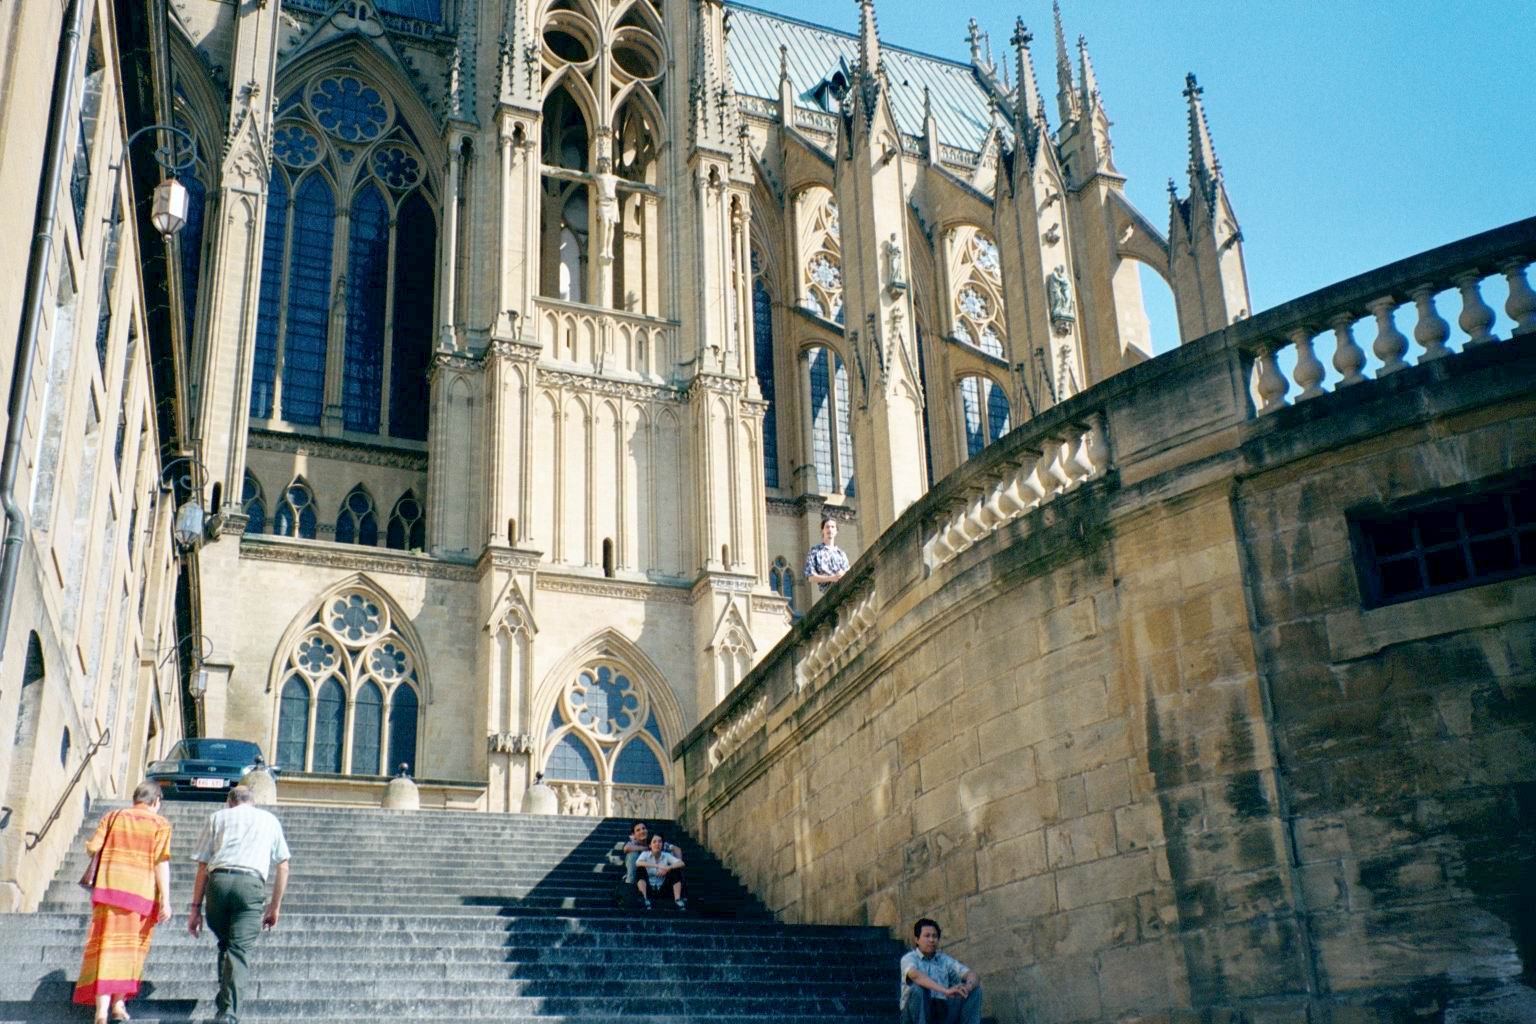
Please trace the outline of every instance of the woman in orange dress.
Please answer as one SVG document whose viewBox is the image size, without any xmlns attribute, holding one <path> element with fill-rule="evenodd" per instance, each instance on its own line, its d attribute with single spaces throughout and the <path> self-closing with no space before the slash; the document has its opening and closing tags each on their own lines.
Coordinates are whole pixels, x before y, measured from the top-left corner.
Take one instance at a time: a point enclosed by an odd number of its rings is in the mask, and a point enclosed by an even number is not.
<svg viewBox="0 0 1536 1024">
<path fill-rule="evenodd" d="M 112 1020 L 129 1020 L 124 1000 L 137 994 L 153 928 L 170 919 L 169 865 L 172 825 L 158 814 L 162 796 L 158 785 L 145 781 L 134 790 L 132 807 L 106 814 L 86 847 L 88 853 L 99 856 L 93 879 L 81 879 L 91 885 L 93 913 L 73 1002 L 95 1006 L 95 1021 L 100 1024 Z"/>
</svg>

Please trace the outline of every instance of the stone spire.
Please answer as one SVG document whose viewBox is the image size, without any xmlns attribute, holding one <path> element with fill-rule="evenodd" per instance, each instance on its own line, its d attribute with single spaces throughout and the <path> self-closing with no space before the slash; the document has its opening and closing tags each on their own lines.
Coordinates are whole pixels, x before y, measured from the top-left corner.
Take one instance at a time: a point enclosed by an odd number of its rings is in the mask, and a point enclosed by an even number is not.
<svg viewBox="0 0 1536 1024">
<path fill-rule="evenodd" d="M 1080 102 L 1080 109 L 1089 114 L 1102 107 L 1102 100 L 1096 76 L 1088 50 L 1085 37 L 1080 34 L 1077 40 L 1079 57 L 1081 97 Z"/>
<path fill-rule="evenodd" d="M 1031 153 L 1039 135 L 1040 127 L 1036 119 L 1042 105 L 1029 46 L 1032 39 L 1021 18 L 1016 18 L 1015 28 L 1009 42 L 1015 47 L 1017 85 L 1015 95 L 1014 113 L 1015 123 L 1021 137 L 1027 139 Z"/>
<path fill-rule="evenodd" d="M 856 86 L 864 102 L 865 117 L 872 116 L 879 91 L 883 72 L 880 44 L 873 0 L 856 0 L 860 9 L 859 34 L 859 59 L 854 74 Z"/>
<path fill-rule="evenodd" d="M 1068 54 L 1062 22 L 1059 0 L 1053 0 L 1053 14 L 1056 50 L 1056 62 L 1058 85 L 1057 100 L 1062 129 L 1079 118 L 1079 102 L 1074 82 L 1073 72 Z"/>
<path fill-rule="evenodd" d="M 982 64 L 981 49 L 981 34 L 977 20 L 973 17 L 968 20 L 967 31 L 967 39 L 971 64 L 978 67 Z"/>
<path fill-rule="evenodd" d="M 723 11 L 719 0 L 695 0 L 696 15 L 690 88 L 691 114 L 691 142 L 696 147 L 706 147 L 729 152 L 735 148 L 737 140 L 732 137 L 733 120 L 727 107 L 733 107 L 723 53 L 718 51 L 724 39 Z"/>
<path fill-rule="evenodd" d="M 1188 169 L 1191 197 L 1199 197 L 1209 209 L 1214 207 L 1222 178 L 1220 162 L 1216 156 L 1201 98 L 1203 90 L 1197 83 L 1196 77 L 1193 72 L 1186 74 L 1186 88 L 1182 93 L 1188 101 L 1189 137 L 1190 160 Z"/>
</svg>

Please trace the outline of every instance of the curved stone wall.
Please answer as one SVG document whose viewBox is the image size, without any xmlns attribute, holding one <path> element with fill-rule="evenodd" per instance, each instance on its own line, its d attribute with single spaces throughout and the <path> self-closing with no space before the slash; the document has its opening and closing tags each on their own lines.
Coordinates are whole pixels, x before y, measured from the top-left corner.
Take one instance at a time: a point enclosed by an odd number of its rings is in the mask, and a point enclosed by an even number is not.
<svg viewBox="0 0 1536 1024">
<path fill-rule="evenodd" d="M 1362 519 L 1412 515 L 1416 505 L 1497 488 L 1536 502 L 1536 309 L 1523 273 L 1536 245 L 1536 221 L 1526 221 L 1394 264 L 1247 320 L 1123 373 L 1051 410 L 979 454 L 908 511 L 679 748 L 685 822 L 786 920 L 883 924 L 902 934 L 922 914 L 942 920 L 947 948 L 982 974 L 989 1013 L 1002 1021 L 1217 1020 L 1529 1019 L 1536 971 L 1536 577 L 1517 568 L 1502 580 L 1375 608 L 1357 554 Z M 1433 294 L 1456 283 L 1467 344 L 1448 351 Z M 1478 283 L 1498 267 L 1508 285 L 1509 336 L 1500 339 Z M 1314 335 L 1331 325 L 1335 374 L 1314 373 Z M 1416 363 L 1392 311 L 1414 296 Z M 1377 331 L 1368 360 L 1351 332 L 1368 311 Z"/>
</svg>

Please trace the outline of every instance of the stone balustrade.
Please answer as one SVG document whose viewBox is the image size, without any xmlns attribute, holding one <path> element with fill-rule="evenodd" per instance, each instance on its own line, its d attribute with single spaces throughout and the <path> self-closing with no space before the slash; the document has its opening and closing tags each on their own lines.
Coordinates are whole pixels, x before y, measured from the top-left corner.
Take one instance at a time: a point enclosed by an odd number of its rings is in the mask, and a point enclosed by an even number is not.
<svg viewBox="0 0 1536 1024">
<path fill-rule="evenodd" d="M 677 361 L 678 325 L 674 322 L 549 298 L 541 297 L 535 300 L 534 332 L 546 358 L 555 362 L 572 364 L 601 373 L 617 372 L 664 380 L 672 377 Z"/>
<path fill-rule="evenodd" d="M 1443 246 L 1330 286 L 1231 327 L 1237 345 L 1252 362 L 1250 387 L 1256 413 L 1264 414 L 1421 363 L 1451 356 L 1453 328 L 1437 306 L 1447 298 L 1460 306 L 1455 318 L 1463 349 L 1495 342 L 1497 315 L 1483 293 L 1490 280 L 1502 279 L 1508 289 L 1504 309 L 1515 334 L 1536 330 L 1536 296 L 1525 274 L 1536 253 L 1536 217 Z M 1398 323 L 1399 314 L 1414 324 L 1407 335 Z M 1361 343 L 1369 335 L 1368 351 Z"/>
<path fill-rule="evenodd" d="M 1477 865 L 1529 861 L 1529 836 L 1504 829 L 1505 802 L 1528 778 L 1531 721 L 1527 711 L 1481 716 L 1528 666 L 1504 652 L 1529 649 L 1530 576 L 1375 608 L 1363 599 L 1350 516 L 1417 507 L 1429 496 L 1529 479 L 1536 307 L 1526 273 L 1536 249 L 1536 218 L 1503 227 L 1361 275 L 1226 327 L 1123 372 L 1044 411 L 966 462 L 905 511 L 672 753 L 681 764 L 679 817 L 785 920 L 906 926 L 919 915 L 942 919 L 950 948 L 980 972 L 999 1020 L 1110 1022 L 1152 1009 L 1167 1016 L 1264 1004 L 1301 1019 L 1322 1003 L 1400 1005 L 1406 979 L 1421 979 L 1449 1001 L 1501 982 L 1515 953 L 1503 935 L 1511 875 Z M 1415 816 L 1426 795 L 1468 817 L 1465 831 Z M 1351 978 L 1341 996 L 1306 977 Z M 1409 960 L 1401 935 L 1426 937 Z M 1331 352 L 1317 344 L 1323 330 L 1342 340 Z M 1477 845 L 1500 834 L 1496 859 Z M 1450 287 L 1460 308 L 1436 303 Z"/>
</svg>

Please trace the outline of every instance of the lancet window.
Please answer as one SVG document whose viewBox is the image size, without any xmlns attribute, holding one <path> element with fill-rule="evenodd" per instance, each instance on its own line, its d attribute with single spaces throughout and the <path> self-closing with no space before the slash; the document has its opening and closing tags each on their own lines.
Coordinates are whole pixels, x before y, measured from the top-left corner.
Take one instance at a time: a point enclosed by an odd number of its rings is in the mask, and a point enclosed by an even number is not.
<svg viewBox="0 0 1536 1024">
<path fill-rule="evenodd" d="M 421 550 L 425 548 L 425 516 L 421 503 L 417 500 L 412 490 L 407 490 L 397 501 L 391 512 L 386 531 L 386 546 L 398 550 Z"/>
<path fill-rule="evenodd" d="M 370 546 L 378 546 L 378 528 L 373 499 L 360 483 L 345 498 L 336 520 L 335 539 L 338 543 L 352 543 Z"/>
<path fill-rule="evenodd" d="M 1004 321 L 999 256 L 996 243 L 980 229 L 966 226 L 951 232 L 952 279 L 955 283 L 952 314 L 953 323 L 952 334 L 958 340 L 995 356 L 1004 357 Z"/>
<path fill-rule="evenodd" d="M 581 668 L 562 690 L 544 733 L 543 758 L 545 776 L 561 791 L 562 813 L 585 814 L 661 814 L 667 812 L 666 748 L 649 693 L 622 664 L 600 659 Z"/>
<path fill-rule="evenodd" d="M 321 72 L 281 102 L 271 138 L 274 161 L 269 190 L 251 401 L 252 418 L 318 427 L 328 407 L 339 406 L 344 431 L 424 441 L 426 434 L 426 371 L 431 349 L 438 223 L 428 165 L 416 137 L 383 88 L 350 71 Z M 332 346 L 341 346 L 341 359 L 329 358 Z"/>
<path fill-rule="evenodd" d="M 266 530 L 266 504 L 260 483 L 253 474 L 247 471 L 244 478 L 241 498 L 242 510 L 248 519 L 244 531 L 247 534 L 260 534 Z"/>
<path fill-rule="evenodd" d="M 544 101 L 541 138 L 540 295 L 650 315 L 660 315 L 660 214 L 664 193 L 660 185 L 659 150 L 667 131 L 661 98 L 666 67 L 665 33 L 654 6 L 642 0 L 631 3 L 616 17 L 598 11 L 583 0 L 555 0 L 543 26 Z"/>
<path fill-rule="evenodd" d="M 958 386 L 961 402 L 962 425 L 966 443 L 967 457 L 973 456 L 1011 430 L 1009 403 L 1004 389 L 989 378 L 974 375 L 961 378 Z"/>
<path fill-rule="evenodd" d="M 95 144 L 98 124 L 101 119 L 103 95 L 106 87 L 104 59 L 99 25 L 94 25 L 85 55 L 85 65 L 78 96 L 78 138 L 73 157 L 70 185 L 70 192 L 75 220 L 77 237 L 84 235 L 86 222 L 86 207 L 89 197 Z"/>
<path fill-rule="evenodd" d="M 275 747 L 277 763 L 286 770 L 382 776 L 402 770 L 415 774 L 417 765 L 417 743 L 420 727 L 420 681 L 415 653 L 392 625 L 387 604 L 364 588 L 353 588 L 327 601 L 313 616 L 299 640 L 283 655 Z"/>
<path fill-rule="evenodd" d="M 811 188 L 800 194 L 800 234 L 803 259 L 801 278 L 802 306 L 815 315 L 840 324 L 844 322 L 843 291 L 839 214 L 833 193 L 824 188 Z"/>
<path fill-rule="evenodd" d="M 854 460 L 850 418 L 850 393 L 848 371 L 843 361 L 828 346 L 812 346 L 803 355 L 807 373 L 806 388 L 810 399 L 811 455 L 817 478 L 816 487 L 819 493 L 854 496 Z"/>
<path fill-rule="evenodd" d="M 774 370 L 774 331 L 772 299 L 763 270 L 759 254 L 754 249 L 751 255 L 752 285 L 752 312 L 755 370 L 761 394 L 767 404 L 763 424 L 763 450 L 765 486 L 779 487 Z"/>
<path fill-rule="evenodd" d="M 770 589 L 784 597 L 789 603 L 791 612 L 795 611 L 794 594 L 794 570 L 783 556 L 778 556 L 774 561 L 769 571 L 769 583 Z"/>
<path fill-rule="evenodd" d="M 273 531 L 276 535 L 312 539 L 316 537 L 318 523 L 313 493 L 308 484 L 301 479 L 296 479 L 287 489 L 274 514 Z"/>
</svg>

